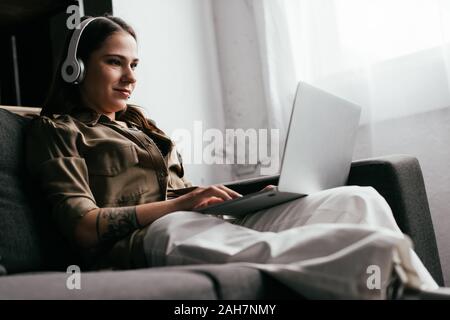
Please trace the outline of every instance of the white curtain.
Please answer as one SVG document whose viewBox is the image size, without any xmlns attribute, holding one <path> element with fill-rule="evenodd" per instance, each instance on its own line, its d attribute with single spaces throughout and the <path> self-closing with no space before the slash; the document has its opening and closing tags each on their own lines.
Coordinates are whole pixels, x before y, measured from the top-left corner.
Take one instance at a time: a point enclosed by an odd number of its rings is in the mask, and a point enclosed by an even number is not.
<svg viewBox="0 0 450 320">
<path fill-rule="evenodd" d="M 281 144 L 283 146 L 297 84 L 296 77 L 293 44 L 288 31 L 290 28 L 285 10 L 285 5 L 283 1 L 277 0 L 245 0 L 251 5 L 256 29 L 256 37 L 258 45 L 260 58 L 265 101 L 266 101 L 266 110 L 268 117 L 267 121 L 269 128 L 280 130 Z"/>
<path fill-rule="evenodd" d="M 284 13 L 289 26 L 289 32 L 292 45 L 297 79 L 306 81 L 357 103 L 363 106 L 362 122 L 366 123 L 388 119 L 450 106 L 449 77 L 450 1 L 443 0 L 280 0 L 283 5 Z"/>
<path fill-rule="evenodd" d="M 226 127 L 278 129 L 280 134 L 279 150 L 282 155 L 288 122 L 297 82 L 302 80 L 363 106 L 362 124 L 394 118 L 450 106 L 449 74 L 450 70 L 450 1 L 444 0 L 213 0 L 213 6 L 221 72 Z M 259 175 L 258 166 L 235 166 L 235 176 Z M 271 160 L 259 158 L 260 162 Z"/>
<path fill-rule="evenodd" d="M 275 174 L 278 170 L 285 139 L 288 122 L 297 84 L 293 54 L 285 12 L 285 2 L 277 0 L 211 0 L 212 6 L 223 97 L 223 103 L 226 128 L 261 129 L 267 130 L 267 138 L 268 154 L 261 153 L 261 148 L 249 148 L 248 153 L 249 158 L 258 157 L 258 164 L 234 165 L 232 170 L 235 178 L 241 178 L 269 174 Z M 258 136 L 258 143 L 264 143 L 263 136 Z M 226 141 L 231 145 L 235 143 Z"/>
</svg>

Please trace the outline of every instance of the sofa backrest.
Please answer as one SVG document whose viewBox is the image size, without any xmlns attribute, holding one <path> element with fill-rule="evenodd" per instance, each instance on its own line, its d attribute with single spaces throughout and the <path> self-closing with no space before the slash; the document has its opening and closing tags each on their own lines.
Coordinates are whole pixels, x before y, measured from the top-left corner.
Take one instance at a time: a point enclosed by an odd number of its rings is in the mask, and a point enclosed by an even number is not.
<svg viewBox="0 0 450 320">
<path fill-rule="evenodd" d="M 64 240 L 53 225 L 46 205 L 42 200 L 38 187 L 34 185 L 27 172 L 25 164 L 25 158 L 24 141 L 27 127 L 30 122 L 30 119 L 0 108 L 0 252 L 0 272 L 14 273 L 27 271 L 46 270 L 62 270 L 70 264 L 77 264 L 78 258 Z"/>
</svg>

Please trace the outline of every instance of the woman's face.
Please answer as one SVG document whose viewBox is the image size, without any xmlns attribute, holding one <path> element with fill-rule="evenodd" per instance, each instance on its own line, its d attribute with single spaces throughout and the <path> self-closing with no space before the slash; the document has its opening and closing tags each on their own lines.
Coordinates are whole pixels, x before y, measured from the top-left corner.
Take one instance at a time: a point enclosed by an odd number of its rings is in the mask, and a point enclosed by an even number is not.
<svg viewBox="0 0 450 320">
<path fill-rule="evenodd" d="M 80 87 L 81 96 L 83 101 L 86 105 L 99 113 L 107 115 L 110 119 L 115 120 L 115 112 L 125 109 L 128 98 L 134 90 L 136 82 L 135 71 L 138 62 L 137 55 L 137 44 L 134 38 L 126 32 L 121 31 L 114 33 L 108 37 L 100 48 L 92 53 L 85 67 L 86 71 L 85 77 Z"/>
</svg>

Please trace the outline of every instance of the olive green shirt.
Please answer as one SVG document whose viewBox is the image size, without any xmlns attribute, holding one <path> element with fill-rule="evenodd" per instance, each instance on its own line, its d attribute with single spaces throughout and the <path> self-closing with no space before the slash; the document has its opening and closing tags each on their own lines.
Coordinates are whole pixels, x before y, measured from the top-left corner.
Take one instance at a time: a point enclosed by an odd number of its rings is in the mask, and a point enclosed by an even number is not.
<svg viewBox="0 0 450 320">
<path fill-rule="evenodd" d="M 28 169 L 37 182 L 51 207 L 54 219 L 64 236 L 73 243 L 76 223 L 89 211 L 96 208 L 129 206 L 164 200 L 176 194 L 176 190 L 192 186 L 185 178 L 181 158 L 170 138 L 163 134 L 140 128 L 128 121 L 128 129 L 104 116 L 84 109 L 69 115 L 62 115 L 52 119 L 48 117 L 40 117 L 33 120 L 27 136 L 27 165 Z M 88 253 L 81 252 L 95 268 L 105 267 L 130 268 L 146 266 L 142 240 L 146 227 L 135 231 L 108 248 L 97 248 Z"/>
</svg>

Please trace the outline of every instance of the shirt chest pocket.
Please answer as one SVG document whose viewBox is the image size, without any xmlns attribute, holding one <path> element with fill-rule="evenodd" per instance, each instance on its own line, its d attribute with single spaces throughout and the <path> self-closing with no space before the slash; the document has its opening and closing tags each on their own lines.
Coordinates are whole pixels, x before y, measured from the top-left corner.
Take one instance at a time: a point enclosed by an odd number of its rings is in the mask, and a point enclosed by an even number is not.
<svg viewBox="0 0 450 320">
<path fill-rule="evenodd" d="M 133 144 L 104 142 L 97 145 L 88 152 L 85 158 L 88 169 L 89 175 L 110 176 L 115 176 L 131 167 L 136 165 L 139 161 L 136 150 Z"/>
</svg>

